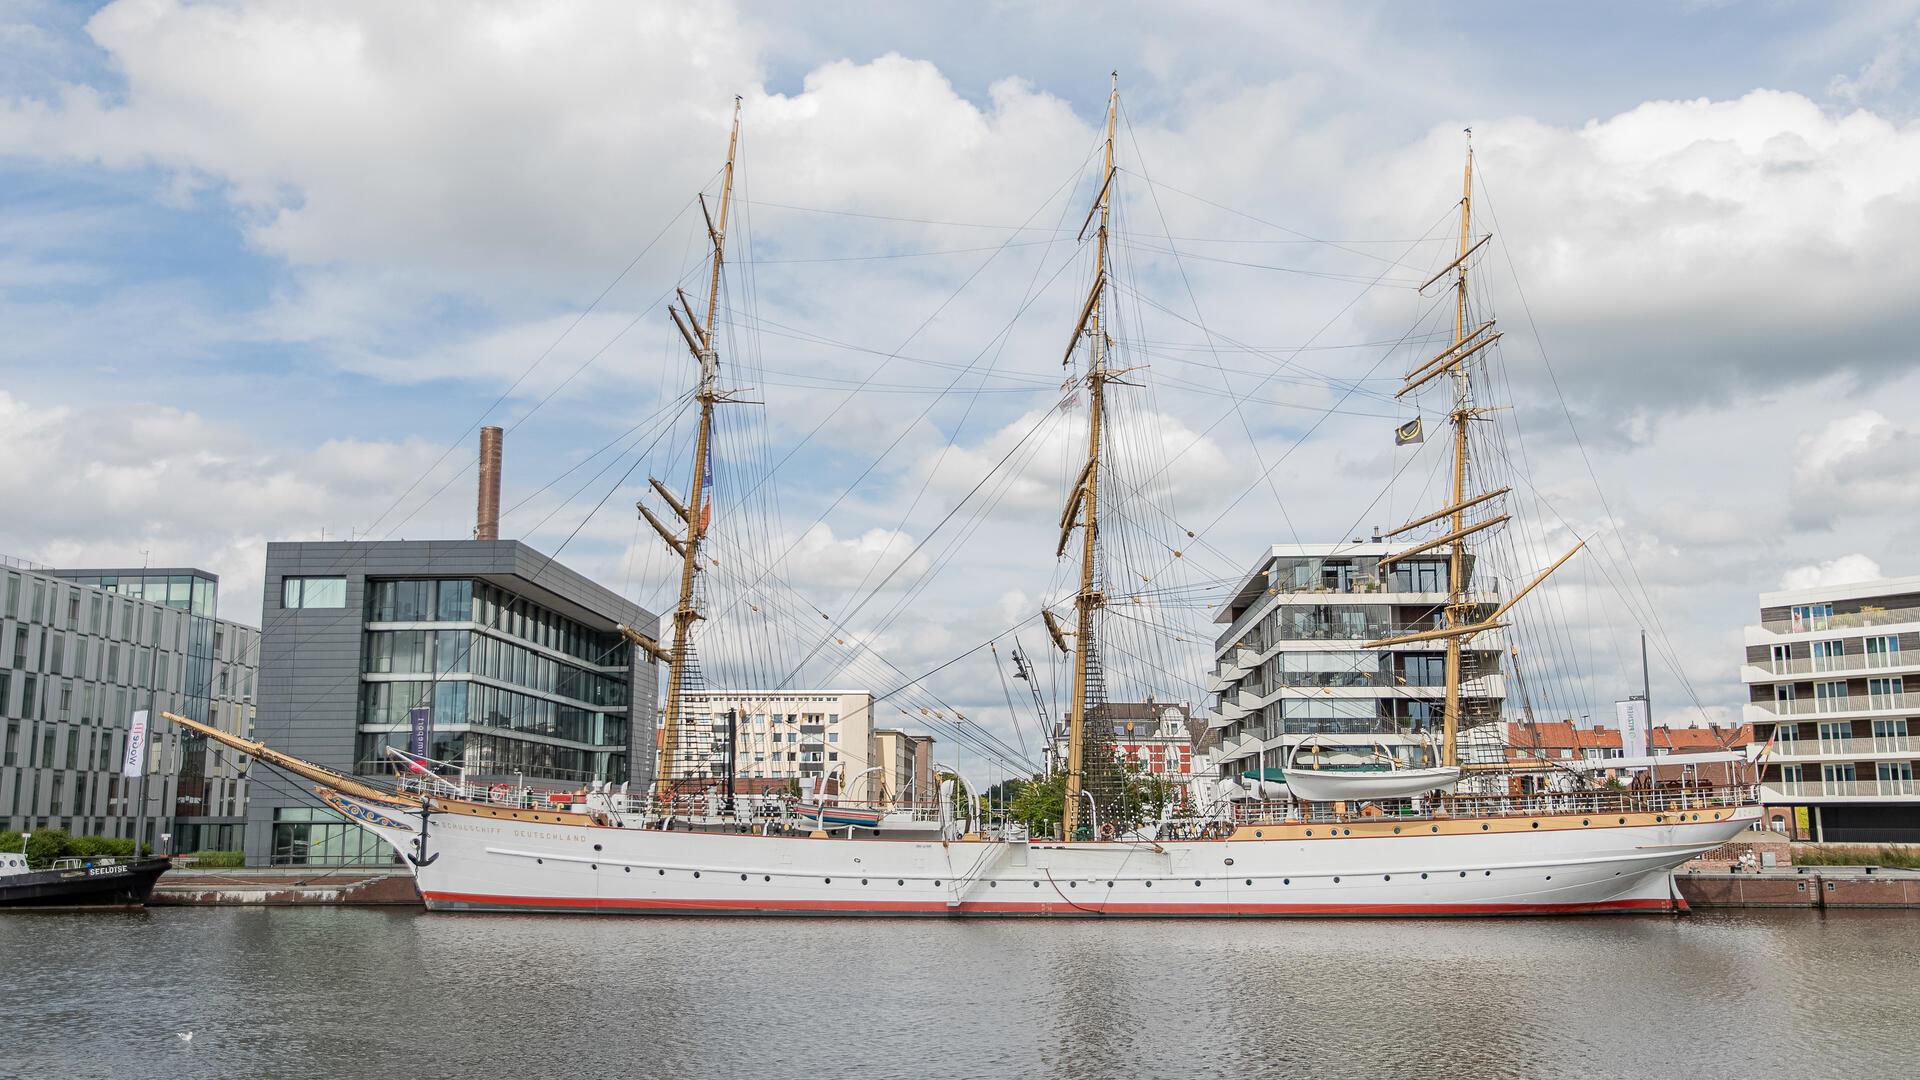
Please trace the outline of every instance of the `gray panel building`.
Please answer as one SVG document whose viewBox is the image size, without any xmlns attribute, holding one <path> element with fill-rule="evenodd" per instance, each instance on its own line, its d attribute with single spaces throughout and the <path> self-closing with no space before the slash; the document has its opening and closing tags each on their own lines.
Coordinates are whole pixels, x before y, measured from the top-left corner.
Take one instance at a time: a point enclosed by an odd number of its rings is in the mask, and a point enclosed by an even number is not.
<svg viewBox="0 0 1920 1080">
<path fill-rule="evenodd" d="M 343 772 L 375 776 L 396 770 L 388 747 L 406 748 L 412 710 L 429 709 L 432 732 L 427 755 L 478 783 L 523 780 L 570 787 L 596 780 L 649 785 L 654 767 L 657 679 L 654 663 L 618 632 L 622 625 L 651 633 L 656 616 L 520 542 L 488 540 L 270 543 L 267 553 L 256 736 L 275 748 Z M 247 815 L 246 851 L 251 862 L 336 863 L 391 860 L 392 854 L 297 786 L 256 784 Z"/>
<path fill-rule="evenodd" d="M 251 728 L 258 630 L 218 618 L 218 578 L 194 568 L 61 569 L 0 557 L 0 717 L 0 828 L 18 831 L 55 827 L 80 835 L 132 836 L 139 816 L 138 785 L 121 780 L 121 762 L 132 711 L 147 709 L 176 712 L 242 735 Z M 145 842 L 170 834 L 174 851 L 237 848 L 248 787 L 242 760 L 157 721 L 149 745 Z"/>
</svg>

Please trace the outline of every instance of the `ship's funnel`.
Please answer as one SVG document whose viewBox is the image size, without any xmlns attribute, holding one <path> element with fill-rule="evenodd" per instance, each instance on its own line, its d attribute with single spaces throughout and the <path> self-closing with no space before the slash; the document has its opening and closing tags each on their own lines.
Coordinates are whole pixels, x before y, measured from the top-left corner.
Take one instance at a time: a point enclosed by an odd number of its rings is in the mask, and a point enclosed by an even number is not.
<svg viewBox="0 0 1920 1080">
<path fill-rule="evenodd" d="M 498 540 L 498 529 L 501 476 L 503 429 L 496 426 L 485 426 L 480 429 L 480 447 L 478 493 L 475 538 L 482 540 Z"/>
</svg>

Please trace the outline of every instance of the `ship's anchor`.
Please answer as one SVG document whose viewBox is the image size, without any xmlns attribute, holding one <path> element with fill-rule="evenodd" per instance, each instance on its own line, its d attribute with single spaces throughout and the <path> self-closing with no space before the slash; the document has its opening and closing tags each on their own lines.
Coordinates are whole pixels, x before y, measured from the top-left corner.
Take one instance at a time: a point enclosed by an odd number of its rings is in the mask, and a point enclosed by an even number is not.
<svg viewBox="0 0 1920 1080">
<path fill-rule="evenodd" d="M 423 798 L 420 811 L 421 821 L 419 834 L 415 841 L 419 854 L 407 854 L 407 860 L 416 867 L 426 867 L 438 860 L 439 854 L 427 854 L 427 843 L 430 813 L 427 801 Z"/>
</svg>

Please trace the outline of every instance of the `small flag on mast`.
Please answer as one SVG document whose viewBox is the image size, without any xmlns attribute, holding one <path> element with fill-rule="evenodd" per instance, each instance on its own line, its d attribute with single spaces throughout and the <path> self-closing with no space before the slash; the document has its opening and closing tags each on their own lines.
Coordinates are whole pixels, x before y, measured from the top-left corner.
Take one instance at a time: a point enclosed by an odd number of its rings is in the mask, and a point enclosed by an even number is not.
<svg viewBox="0 0 1920 1080">
<path fill-rule="evenodd" d="M 1415 417 L 1414 419 L 1396 428 L 1394 437 L 1396 447 L 1416 443 L 1424 442 L 1424 433 L 1422 417 Z"/>
<path fill-rule="evenodd" d="M 710 454 L 703 464 L 703 480 L 702 505 L 700 509 L 700 521 L 699 526 L 700 534 L 704 536 L 710 524 L 712 513 L 713 498 L 712 493 L 713 479 L 711 467 L 711 458 Z"/>
</svg>

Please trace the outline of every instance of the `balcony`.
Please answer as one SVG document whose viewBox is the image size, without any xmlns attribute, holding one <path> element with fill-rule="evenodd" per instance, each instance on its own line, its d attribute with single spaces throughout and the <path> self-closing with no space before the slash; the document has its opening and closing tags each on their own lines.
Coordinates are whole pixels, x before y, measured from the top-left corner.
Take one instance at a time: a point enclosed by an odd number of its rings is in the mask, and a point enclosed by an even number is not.
<svg viewBox="0 0 1920 1080">
<path fill-rule="evenodd" d="M 1797 634 L 1871 627 L 1903 623 L 1920 623 L 1920 606 L 1888 609 L 1877 609 L 1824 616 L 1782 619 L 1766 621 L 1761 624 L 1761 630 L 1771 634 Z"/>
<path fill-rule="evenodd" d="M 1771 682 L 1789 678 L 1836 675 L 1860 674 L 1889 669 L 1920 667 L 1920 652 L 1897 652 L 1893 653 L 1858 654 L 1836 657 L 1808 657 L 1780 661 L 1772 660 L 1742 665 L 1742 681 L 1748 683 Z"/>
<path fill-rule="evenodd" d="M 1920 692 L 1883 694 L 1750 702 L 1747 707 L 1769 715 L 1798 717 L 1860 713 L 1920 711 Z"/>
<path fill-rule="evenodd" d="M 1763 785 L 1762 796 L 1764 802 L 1776 802 L 1805 799 L 1912 799 L 1918 794 L 1915 780 L 1908 779 L 1885 780 L 1827 781 L 1823 780 L 1775 781 Z"/>
<path fill-rule="evenodd" d="M 1772 753 L 1774 758 L 1784 760 L 1801 760 L 1823 758 L 1853 760 L 1877 757 L 1907 757 L 1920 756 L 1920 741 L 1910 736 L 1881 736 L 1883 737 L 1783 741 L 1777 742 Z"/>
</svg>

